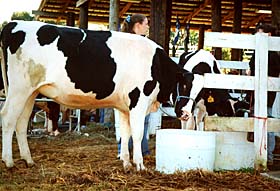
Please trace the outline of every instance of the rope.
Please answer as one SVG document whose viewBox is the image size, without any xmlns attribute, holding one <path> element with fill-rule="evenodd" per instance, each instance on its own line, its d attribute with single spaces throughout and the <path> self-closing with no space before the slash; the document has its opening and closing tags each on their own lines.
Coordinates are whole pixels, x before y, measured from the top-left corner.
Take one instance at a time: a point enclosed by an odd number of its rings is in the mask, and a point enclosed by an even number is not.
<svg viewBox="0 0 280 191">
<path fill-rule="evenodd" d="M 266 135 L 267 137 L 267 132 L 265 130 L 265 125 L 267 121 L 268 118 L 267 117 L 253 116 L 255 118 L 261 120 L 263 120 L 262 135 L 260 147 L 259 151 L 261 156 L 262 154 L 261 150 L 263 143 L 264 145 L 264 140 Z M 264 148 L 267 149 L 267 145 L 265 143 Z"/>
</svg>

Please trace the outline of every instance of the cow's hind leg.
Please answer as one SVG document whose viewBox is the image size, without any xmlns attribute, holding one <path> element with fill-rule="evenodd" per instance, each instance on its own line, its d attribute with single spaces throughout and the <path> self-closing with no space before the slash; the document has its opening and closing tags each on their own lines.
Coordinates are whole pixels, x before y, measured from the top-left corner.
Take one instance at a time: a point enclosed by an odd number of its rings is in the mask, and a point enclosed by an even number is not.
<svg viewBox="0 0 280 191">
<path fill-rule="evenodd" d="M 20 116 L 16 125 L 16 132 L 17 140 L 20 152 L 20 157 L 26 162 L 27 166 L 33 166 L 34 164 L 34 163 L 31 156 L 30 150 L 28 145 L 27 136 L 27 129 L 30 116 L 31 115 L 35 100 L 37 94 L 33 95 L 27 100 L 27 101 L 25 105 L 24 110 Z"/>
<path fill-rule="evenodd" d="M 131 133 L 129 123 L 129 115 L 128 113 L 119 111 L 120 132 L 121 140 L 121 146 L 120 159 L 123 160 L 123 166 L 125 171 L 128 171 L 131 167 L 132 166 L 130 162 L 129 151 L 128 145 L 129 139 L 131 135 Z"/>
<path fill-rule="evenodd" d="M 143 114 L 146 112 L 141 112 L 137 110 L 132 110 L 130 113 L 130 122 L 131 130 L 133 141 L 133 161 L 136 165 L 137 171 L 141 170 L 145 170 L 145 167 L 143 163 L 143 159 L 141 147 L 141 143 L 143 138 L 144 128 L 145 115 Z"/>
<path fill-rule="evenodd" d="M 1 112 L 2 122 L 2 159 L 6 166 L 9 168 L 14 166 L 13 158 L 12 153 L 12 142 L 13 134 L 15 130 L 17 122 L 21 115 L 24 110 L 24 107 L 29 96 L 26 96 L 29 94 L 20 94 L 16 92 L 14 93 L 10 91 L 7 98 L 6 99 L 4 106 Z"/>
</svg>

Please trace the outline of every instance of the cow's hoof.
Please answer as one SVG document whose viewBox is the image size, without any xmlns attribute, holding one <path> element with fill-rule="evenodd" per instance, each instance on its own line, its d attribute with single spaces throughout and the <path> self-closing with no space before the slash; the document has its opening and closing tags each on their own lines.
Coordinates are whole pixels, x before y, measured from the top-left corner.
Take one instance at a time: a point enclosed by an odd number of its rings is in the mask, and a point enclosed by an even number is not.
<svg viewBox="0 0 280 191">
<path fill-rule="evenodd" d="M 132 164 L 129 162 L 123 162 L 124 171 L 125 173 L 129 172 L 132 168 Z"/>
<path fill-rule="evenodd" d="M 28 168 L 35 166 L 35 164 L 33 160 L 27 160 L 23 158 L 19 161 L 23 161 L 27 169 Z"/>
<path fill-rule="evenodd" d="M 137 171 L 144 170 L 146 169 L 143 163 L 138 163 L 140 164 L 136 164 L 136 167 Z"/>
<path fill-rule="evenodd" d="M 9 162 L 7 162 L 3 160 L 2 161 L 5 165 L 7 168 L 13 168 L 14 166 L 14 162 L 13 161 Z"/>
</svg>

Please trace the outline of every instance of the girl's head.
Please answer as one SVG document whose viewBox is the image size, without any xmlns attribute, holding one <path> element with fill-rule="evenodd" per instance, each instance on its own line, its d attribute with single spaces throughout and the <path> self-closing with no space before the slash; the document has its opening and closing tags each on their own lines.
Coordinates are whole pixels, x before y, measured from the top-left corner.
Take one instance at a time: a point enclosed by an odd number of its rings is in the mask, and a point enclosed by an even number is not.
<svg viewBox="0 0 280 191">
<path fill-rule="evenodd" d="M 133 14 L 132 16 L 128 16 L 124 21 L 122 25 L 122 27 L 121 31 L 124 32 L 132 33 L 142 35 L 146 35 L 149 28 L 148 21 L 147 17 L 145 15 L 141 14 Z"/>
</svg>

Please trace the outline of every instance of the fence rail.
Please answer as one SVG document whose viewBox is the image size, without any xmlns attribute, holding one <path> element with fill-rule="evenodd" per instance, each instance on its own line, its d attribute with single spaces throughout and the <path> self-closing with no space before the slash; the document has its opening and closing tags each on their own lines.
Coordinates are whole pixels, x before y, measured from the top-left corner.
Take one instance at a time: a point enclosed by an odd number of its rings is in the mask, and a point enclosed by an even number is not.
<svg viewBox="0 0 280 191">
<path fill-rule="evenodd" d="M 258 170 L 262 170 L 267 168 L 267 128 L 268 122 L 273 120 L 267 119 L 267 91 L 280 91 L 280 78 L 276 78 L 268 77 L 268 51 L 280 51 L 280 37 L 270 37 L 265 34 L 248 35 L 242 34 L 222 33 L 214 32 L 210 32 L 205 34 L 205 46 L 216 47 L 221 47 L 241 49 L 255 49 L 255 77 L 243 76 L 224 75 L 210 74 L 206 74 L 204 87 L 210 88 L 231 89 L 254 90 L 255 94 L 254 112 L 254 119 L 249 118 L 240 120 L 232 118 L 232 119 L 219 118 L 216 120 L 216 126 L 213 120 L 206 119 L 205 124 L 205 128 L 208 130 L 223 130 L 240 131 L 240 127 L 245 127 L 245 131 L 249 131 L 251 126 L 253 125 L 254 134 L 255 156 L 255 168 Z M 279 131 L 280 125 L 280 119 L 274 119 L 273 122 L 268 123 L 273 131 Z M 225 128 L 213 129 L 217 126 L 217 122 L 226 126 Z M 240 124 L 234 128 L 230 127 L 237 123 Z M 212 129 L 208 127 L 212 125 Z"/>
</svg>

